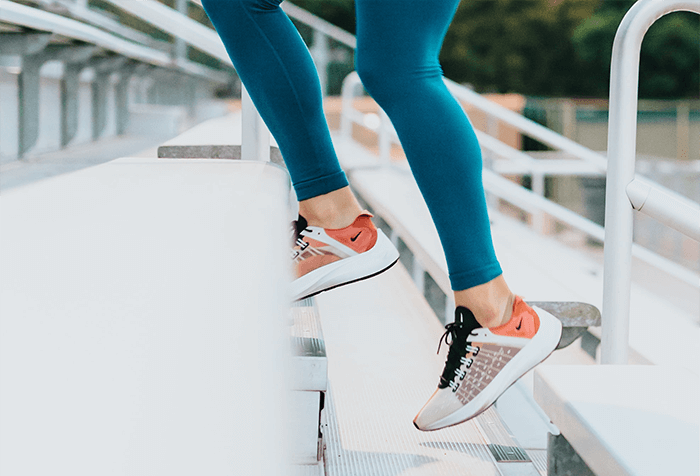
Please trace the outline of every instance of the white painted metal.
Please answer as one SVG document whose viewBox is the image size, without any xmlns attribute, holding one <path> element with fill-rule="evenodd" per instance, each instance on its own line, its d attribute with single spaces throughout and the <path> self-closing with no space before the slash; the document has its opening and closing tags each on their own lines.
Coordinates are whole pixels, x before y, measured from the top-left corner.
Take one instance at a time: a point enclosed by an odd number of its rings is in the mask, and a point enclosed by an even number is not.
<svg viewBox="0 0 700 476">
<path fill-rule="evenodd" d="M 105 49 L 133 59 L 157 66 L 169 68 L 177 67 L 185 72 L 219 82 L 226 82 L 227 78 L 222 73 L 192 61 L 182 58 L 173 61 L 169 54 L 163 51 L 131 42 L 95 27 L 66 17 L 23 5 L 7 0 L 0 0 L 0 21 L 23 26 L 41 31 L 45 31 L 98 46 Z M 93 12 L 84 16 L 85 20 L 93 22 L 98 15 Z M 79 6 L 72 9 L 77 16 L 82 16 L 82 12 L 87 10 Z M 102 23 L 97 20 L 96 24 Z"/>
<path fill-rule="evenodd" d="M 628 11 L 618 29 L 613 46 L 611 70 L 610 107 L 608 138 L 608 162 L 606 196 L 606 225 L 604 260 L 605 283 L 602 313 L 602 345 L 601 362 L 609 364 L 626 364 L 628 357 L 630 295 L 633 233 L 633 212 L 625 189 L 635 177 L 637 110 L 640 53 L 642 40 L 650 26 L 659 18 L 674 11 L 692 11 L 700 14 L 700 0 L 640 0 Z"/>
<path fill-rule="evenodd" d="M 0 0 L 0 21 L 23 26 L 41 31 L 46 31 L 99 46 L 125 56 L 159 66 L 167 66 L 171 64 L 171 60 L 168 54 L 121 39 L 99 29 L 71 19 L 13 2 L 9 0 Z"/>
<path fill-rule="evenodd" d="M 633 180 L 625 188 L 633 209 L 644 213 L 694 239 L 700 242 L 700 205 L 694 204 L 695 206 L 682 203 L 660 190 L 656 189 L 648 184 L 641 183 L 637 180 Z"/>
<path fill-rule="evenodd" d="M 378 134 L 380 162 L 383 166 L 391 165 L 391 159 L 392 135 L 397 135 L 388 116 L 384 110 L 380 108 L 379 113 L 380 122 Z"/>
<path fill-rule="evenodd" d="M 559 242 L 554 237 L 540 236 L 526 226 L 497 213 L 492 213 L 492 234 L 496 251 L 505 275 L 514 291 L 530 300 L 583 301 L 600 308 L 602 301 L 603 280 L 602 265 L 594 258 Z M 674 263 L 680 277 L 686 276 L 689 281 L 694 279 L 692 286 L 681 283 L 672 278 L 661 278 L 653 286 L 641 275 L 636 275 L 632 291 L 633 298 L 630 343 L 633 358 L 640 363 L 669 364 L 684 366 L 696 373 L 700 372 L 700 349 L 697 345 L 700 333 L 697 321 L 700 289 L 696 287 L 697 275 Z M 440 241 L 418 187 L 407 169 L 352 166 L 368 162 L 361 154 L 372 155 L 370 151 L 342 146 L 338 151 L 342 166 L 347 170 L 353 187 L 378 216 L 382 217 L 401 237 L 406 246 L 420 259 L 426 270 L 446 295 L 451 293 L 446 263 Z M 658 333 L 649 331 L 658 320 L 663 315 L 665 325 L 678 330 L 675 345 L 663 352 L 649 352 L 656 344 Z M 502 177 L 497 177 L 515 204 L 527 200 L 527 194 L 540 200 L 544 200 Z M 644 254 L 659 257 L 642 248 L 635 248 L 641 257 L 655 265 L 653 258 Z M 570 213 L 574 219 L 584 219 L 565 208 L 562 213 Z M 650 269 L 643 263 L 636 263 L 640 271 Z M 603 229 L 592 223 L 600 231 L 599 240 L 603 239 Z"/>
<path fill-rule="evenodd" d="M 453 94 L 514 127 L 554 147 L 559 147 L 565 152 L 582 160 L 538 160 L 521 151 L 515 149 L 480 131 L 476 131 L 482 149 L 493 152 L 505 159 L 494 162 L 494 170 L 499 173 L 520 173 L 525 174 L 598 176 L 605 172 L 608 163 L 604 157 L 540 125 L 488 100 L 458 84 L 446 80 Z M 513 204 L 534 215 L 542 211 L 601 241 L 605 238 L 603 228 L 587 219 L 553 202 L 534 194 L 488 170 L 484 170 L 484 183 L 486 191 Z M 352 107 L 353 97 L 362 85 L 359 77 L 353 72 L 345 78 L 342 91 L 343 105 L 340 136 L 347 141 L 351 141 L 352 123 L 363 124 L 364 115 Z M 641 246 L 634 244 L 632 250 L 634 256 L 695 287 L 700 279 L 698 274 Z M 643 184 L 651 184 L 675 201 L 692 207 L 693 202 L 641 176 L 636 176 L 636 180 Z M 393 139 L 399 142 L 394 132 Z"/>
<path fill-rule="evenodd" d="M 269 146 L 270 140 L 270 133 L 254 105 L 245 87 L 242 87 L 242 131 L 241 158 L 244 160 L 257 160 L 267 162 L 270 160 L 270 150 Z"/>
<path fill-rule="evenodd" d="M 313 44 L 310 50 L 313 59 L 317 70 L 322 96 L 325 97 L 327 93 L 328 81 L 328 67 L 330 59 L 329 37 L 318 29 L 314 29 L 313 34 Z"/>
<path fill-rule="evenodd" d="M 336 41 L 345 45 L 352 49 L 356 48 L 356 40 L 355 36 L 340 28 L 332 24 L 289 2 L 283 2 L 281 6 L 289 16 L 310 26 L 315 30 L 320 32 Z"/>
<path fill-rule="evenodd" d="M 231 65 L 231 61 L 219 36 L 215 31 L 163 4 L 154 0 L 141 0 L 137 1 L 127 0 L 105 0 L 109 3 L 125 11 L 182 40 L 192 46 L 211 55 L 226 64 Z"/>
<path fill-rule="evenodd" d="M 99 12 L 99 10 L 88 8 L 86 0 L 77 1 L 75 0 L 38 0 L 40 4 L 47 8 L 59 6 L 74 18 L 82 20 L 92 25 L 95 25 L 124 37 L 142 45 L 168 52 L 171 46 L 169 42 L 155 39 L 149 35 L 142 32 L 125 26 L 113 18 Z"/>
<path fill-rule="evenodd" d="M 425 269 L 421 263 L 418 257 L 414 253 L 412 268 L 412 278 L 416 286 L 420 293 L 423 294 L 425 290 Z"/>
</svg>

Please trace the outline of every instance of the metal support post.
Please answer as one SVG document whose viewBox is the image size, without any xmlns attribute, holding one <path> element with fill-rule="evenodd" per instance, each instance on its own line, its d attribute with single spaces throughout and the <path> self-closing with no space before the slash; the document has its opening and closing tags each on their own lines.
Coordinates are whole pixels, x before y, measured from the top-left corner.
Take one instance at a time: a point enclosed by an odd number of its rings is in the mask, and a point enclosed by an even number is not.
<svg viewBox="0 0 700 476">
<path fill-rule="evenodd" d="M 110 85 L 110 76 L 126 62 L 126 58 L 120 57 L 115 58 L 97 59 L 91 62 L 90 66 L 94 68 L 95 76 L 92 86 L 92 140 L 98 140 L 104 132 L 105 127 L 107 123 L 108 99 L 108 92 Z"/>
<path fill-rule="evenodd" d="M 676 157 L 679 160 L 688 160 L 690 157 L 690 105 L 688 101 L 684 101 L 677 105 L 676 112 L 676 140 L 677 138 Z"/>
<path fill-rule="evenodd" d="M 175 37 L 175 42 L 173 51 L 173 55 L 175 59 L 183 59 L 187 58 L 187 50 L 188 46 L 186 42 L 182 39 L 178 37 Z M 175 9 L 184 16 L 188 16 L 188 8 L 189 0 L 176 0 Z"/>
<path fill-rule="evenodd" d="M 40 93 L 40 69 L 48 57 L 41 53 L 33 55 L 27 55 L 22 58 L 22 62 L 21 71 L 18 79 L 19 113 L 19 145 L 18 156 L 21 158 L 34 146 L 38 138 L 39 133 Z"/>
<path fill-rule="evenodd" d="M 392 140 L 391 133 L 392 125 L 390 119 L 383 109 L 379 108 L 379 113 L 380 121 L 378 134 L 380 161 L 382 165 L 387 166 L 391 164 L 391 154 Z"/>
<path fill-rule="evenodd" d="M 545 177 L 543 173 L 533 171 L 532 176 L 532 192 L 543 198 L 545 197 Z M 533 213 L 533 227 L 535 231 L 541 234 L 545 234 L 545 214 L 541 209 Z"/>
<path fill-rule="evenodd" d="M 323 98 L 327 95 L 328 80 L 328 66 L 330 58 L 329 43 L 328 36 L 319 30 L 313 30 L 313 44 L 310 50 L 317 69 Z"/>
<path fill-rule="evenodd" d="M 129 121 L 129 85 L 132 78 L 138 67 L 138 63 L 131 61 L 128 65 L 120 69 L 119 75 L 119 79 L 115 85 L 116 126 L 116 134 L 121 135 L 125 133 L 128 127 Z"/>
<path fill-rule="evenodd" d="M 445 294 L 445 310 L 444 319 L 445 323 L 454 322 L 456 305 L 453 296 L 449 294 Z"/>
<path fill-rule="evenodd" d="M 55 59 L 64 60 L 64 71 L 61 81 L 61 146 L 65 148 L 76 135 L 78 128 L 78 119 L 79 103 L 78 99 L 79 91 L 79 76 L 82 70 L 87 66 L 87 62 L 90 58 L 99 48 L 92 46 L 75 46 L 62 48 L 59 53 L 55 55 Z"/>
<path fill-rule="evenodd" d="M 254 105 L 252 99 L 244 86 L 242 89 L 242 133 L 241 160 L 254 160 L 270 162 L 270 134 L 263 120 Z"/>
<path fill-rule="evenodd" d="M 39 112 L 40 72 L 41 66 L 50 58 L 43 52 L 51 38 L 50 34 L 39 33 L 35 34 L 12 33 L 3 35 L 3 54 L 21 56 L 21 68 L 18 80 L 18 157 L 23 157 L 36 142 L 39 132 Z"/>
<path fill-rule="evenodd" d="M 412 276 L 413 280 L 420 293 L 423 294 L 425 293 L 425 270 L 421 263 L 418 260 L 415 253 L 413 257 Z"/>
<path fill-rule="evenodd" d="M 499 138 L 500 127 L 499 126 L 499 122 L 493 115 L 487 115 L 486 132 L 488 135 L 497 139 Z M 493 151 L 485 150 L 483 156 L 483 168 L 487 170 L 493 171 L 496 155 Z M 499 202 L 498 197 L 491 193 L 486 192 L 486 199 L 488 207 L 493 210 L 498 210 Z"/>
<path fill-rule="evenodd" d="M 342 109 L 340 124 L 340 135 L 345 140 L 352 140 L 352 136 L 353 122 L 351 118 L 351 115 L 353 111 L 353 101 L 355 97 L 355 89 L 362 86 L 362 84 L 356 72 L 351 72 L 343 81 L 343 85 L 341 93 L 342 101 Z"/>
<path fill-rule="evenodd" d="M 627 364 L 628 355 L 632 243 L 633 237 L 633 210 L 625 189 L 634 178 L 634 168 L 636 152 L 636 130 L 640 51 L 643 38 L 650 26 L 663 15 L 676 11 L 686 10 L 700 13 L 700 0 L 640 0 L 630 8 L 621 23 L 615 37 L 612 54 L 610 93 L 610 113 L 609 118 L 604 263 L 604 284 L 602 318 L 601 362 L 605 364 Z"/>
</svg>

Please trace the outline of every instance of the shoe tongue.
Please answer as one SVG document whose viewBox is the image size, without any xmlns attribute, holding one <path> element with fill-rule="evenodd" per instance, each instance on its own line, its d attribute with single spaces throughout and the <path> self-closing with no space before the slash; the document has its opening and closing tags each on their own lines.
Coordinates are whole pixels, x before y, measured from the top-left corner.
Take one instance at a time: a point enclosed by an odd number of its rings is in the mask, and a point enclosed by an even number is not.
<svg viewBox="0 0 700 476">
<path fill-rule="evenodd" d="M 308 222 L 307 221 L 303 216 L 299 215 L 298 218 L 295 223 L 296 230 L 296 234 L 297 236 L 308 226 Z"/>
<path fill-rule="evenodd" d="M 455 323 L 460 324 L 467 327 L 471 329 L 480 328 L 481 326 L 476 319 L 473 313 L 467 308 L 463 306 L 458 306 L 455 311 Z"/>
</svg>

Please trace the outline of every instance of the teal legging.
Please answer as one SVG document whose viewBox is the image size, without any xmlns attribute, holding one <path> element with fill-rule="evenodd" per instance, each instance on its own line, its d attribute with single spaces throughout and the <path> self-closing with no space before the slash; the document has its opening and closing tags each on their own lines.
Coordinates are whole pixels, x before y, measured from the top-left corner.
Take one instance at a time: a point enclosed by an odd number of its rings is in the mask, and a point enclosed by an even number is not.
<svg viewBox="0 0 700 476">
<path fill-rule="evenodd" d="M 451 95 L 444 84 L 438 57 L 444 37 L 460 0 L 356 0 L 357 20 L 356 67 L 366 89 L 387 113 L 396 129 L 414 175 L 437 229 L 446 255 L 452 288 L 462 290 L 488 282 L 502 273 L 494 252 L 481 175 L 482 163 L 480 148 L 474 130 L 458 102 Z M 295 27 L 280 7 L 281 0 L 204 0 L 202 4 L 222 39 L 241 79 L 278 144 L 292 179 L 298 199 L 303 200 L 331 192 L 349 184 L 338 162 L 323 111 L 319 80 L 311 57 Z"/>
</svg>

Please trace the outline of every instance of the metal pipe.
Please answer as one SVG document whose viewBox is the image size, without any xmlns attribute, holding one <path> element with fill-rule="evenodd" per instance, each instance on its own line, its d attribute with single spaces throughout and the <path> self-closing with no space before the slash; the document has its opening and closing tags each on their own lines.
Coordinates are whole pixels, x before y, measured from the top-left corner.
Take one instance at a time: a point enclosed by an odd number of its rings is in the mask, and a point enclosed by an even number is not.
<svg viewBox="0 0 700 476">
<path fill-rule="evenodd" d="M 328 91 L 328 67 L 330 60 L 330 50 L 328 36 L 316 28 L 313 32 L 313 44 L 310 50 L 318 73 L 322 96 L 325 97 Z"/>
<path fill-rule="evenodd" d="M 348 140 L 352 140 L 352 124 L 351 111 L 353 111 L 353 100 L 355 96 L 355 89 L 362 84 L 357 73 L 353 71 L 343 80 L 343 85 L 341 91 L 342 102 L 340 134 L 343 139 Z"/>
<path fill-rule="evenodd" d="M 661 222 L 695 240 L 700 242 L 700 204 L 693 207 L 678 201 L 671 196 L 647 184 L 642 183 L 637 180 L 633 180 L 626 186 L 626 192 L 633 208 Z"/>
<path fill-rule="evenodd" d="M 604 290 L 602 312 L 601 362 L 605 364 L 626 364 L 628 360 L 629 320 L 630 302 L 633 212 L 627 196 L 626 187 L 634 178 L 634 168 L 636 149 L 636 131 L 640 52 L 642 40 L 651 25 L 663 15 L 676 11 L 685 10 L 700 13 L 700 0 L 640 0 L 631 7 L 621 23 L 615 37 L 612 54 L 610 92 L 610 110 L 608 134 L 608 157 L 606 203 L 606 219 L 604 261 Z"/>
<path fill-rule="evenodd" d="M 383 109 L 380 108 L 379 112 L 380 122 L 378 133 L 378 135 L 380 162 L 382 165 L 387 166 L 391 164 L 392 130 L 392 125 L 390 119 Z"/>
<path fill-rule="evenodd" d="M 242 87 L 242 133 L 241 156 L 241 160 L 254 160 L 268 162 L 270 161 L 270 133 L 254 105 L 250 96 L 245 87 Z"/>
</svg>

